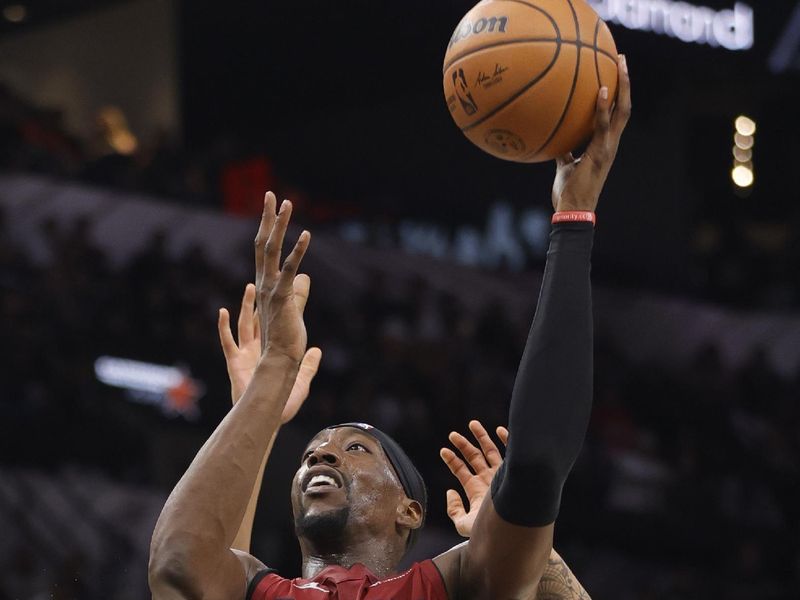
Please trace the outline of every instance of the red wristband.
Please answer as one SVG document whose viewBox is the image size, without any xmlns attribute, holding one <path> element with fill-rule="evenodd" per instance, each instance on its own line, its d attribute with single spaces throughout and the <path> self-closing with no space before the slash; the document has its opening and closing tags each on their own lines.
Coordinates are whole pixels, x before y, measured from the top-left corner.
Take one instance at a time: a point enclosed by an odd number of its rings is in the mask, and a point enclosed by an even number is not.
<svg viewBox="0 0 800 600">
<path fill-rule="evenodd" d="M 591 222 L 594 226 L 596 223 L 596 217 L 594 212 L 590 211 L 560 211 L 555 213 L 554 212 L 551 222 L 553 224 L 567 222 Z"/>
</svg>

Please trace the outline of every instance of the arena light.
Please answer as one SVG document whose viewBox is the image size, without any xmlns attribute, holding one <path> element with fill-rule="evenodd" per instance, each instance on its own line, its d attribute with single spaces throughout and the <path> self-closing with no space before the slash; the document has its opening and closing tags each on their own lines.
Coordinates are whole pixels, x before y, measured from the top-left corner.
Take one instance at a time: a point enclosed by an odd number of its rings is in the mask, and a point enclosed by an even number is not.
<svg viewBox="0 0 800 600">
<path fill-rule="evenodd" d="M 165 415 L 170 416 L 180 415 L 191 420 L 196 419 L 199 415 L 197 401 L 203 394 L 205 389 L 202 383 L 190 377 L 187 370 L 176 367 L 155 364 L 117 357 L 102 356 L 96 359 L 94 366 L 97 379 L 103 383 L 126 390 L 130 399 L 134 402 L 158 406 Z"/>
<path fill-rule="evenodd" d="M 755 179 L 753 162 L 755 139 L 755 135 L 757 128 L 756 123 L 752 118 L 740 114 L 734 121 L 734 139 L 733 154 L 734 160 L 731 175 L 734 184 L 741 190 L 752 187 Z"/>
<path fill-rule="evenodd" d="M 733 168 L 731 175 L 734 182 L 738 187 L 743 188 L 751 187 L 754 183 L 754 174 L 752 168 L 744 165 L 738 165 Z"/>
<path fill-rule="evenodd" d="M 27 10 L 25 6 L 17 4 L 9 5 L 3 8 L 3 15 L 6 20 L 12 23 L 20 23 L 26 20 L 27 16 Z"/>
<path fill-rule="evenodd" d="M 736 146 L 743 150 L 749 150 L 753 148 L 754 144 L 754 137 L 750 135 L 743 135 L 737 132 L 734 137 L 734 139 Z"/>
<path fill-rule="evenodd" d="M 738 146 L 734 145 L 733 150 L 733 155 L 736 161 L 739 162 L 744 163 L 752 160 L 753 154 L 753 149 L 743 149 Z"/>
<path fill-rule="evenodd" d="M 138 147 L 138 140 L 130 130 L 127 119 L 123 111 L 118 106 L 105 106 L 98 112 L 97 119 L 101 126 L 105 140 L 117 153 L 124 155 L 132 155 Z"/>
<path fill-rule="evenodd" d="M 756 132 L 757 127 L 755 121 L 750 118 L 746 116 L 742 115 L 737 118 L 735 122 L 735 127 L 737 132 L 743 136 L 753 136 Z"/>
</svg>

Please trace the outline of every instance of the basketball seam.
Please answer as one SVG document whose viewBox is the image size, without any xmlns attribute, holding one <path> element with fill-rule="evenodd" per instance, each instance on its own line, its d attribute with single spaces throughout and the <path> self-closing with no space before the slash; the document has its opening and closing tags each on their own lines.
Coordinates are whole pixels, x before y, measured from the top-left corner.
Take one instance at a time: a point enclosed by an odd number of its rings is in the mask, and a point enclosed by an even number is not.
<svg viewBox="0 0 800 600">
<path fill-rule="evenodd" d="M 600 54 L 605 56 L 610 59 L 616 62 L 616 57 L 612 54 L 604 49 L 599 47 L 595 44 L 596 45 L 592 46 L 595 51 Z M 583 46 L 586 47 L 586 45 Z"/>
<path fill-rule="evenodd" d="M 615 64 L 613 65 L 618 65 L 618 63 L 617 59 L 613 58 L 610 56 L 606 54 L 600 53 L 599 58 L 603 57 L 608 59 L 609 60 Z"/>
<path fill-rule="evenodd" d="M 571 89 L 566 102 L 564 109 L 560 118 L 550 135 L 542 146 L 536 151 L 529 154 L 524 158 L 533 157 L 542 152 L 553 140 L 564 121 L 569 110 L 574 94 L 577 83 L 581 63 L 582 47 L 581 41 L 580 25 L 578 17 L 571 0 L 567 0 L 572 13 L 575 24 L 576 32 L 576 37 L 578 42 L 577 49 L 577 60 Z"/>
<path fill-rule="evenodd" d="M 612 60 L 616 63 L 616 60 L 612 54 L 601 48 L 582 43 L 578 40 L 565 40 L 557 38 L 542 38 L 534 37 L 532 38 L 520 38 L 484 45 L 459 55 L 451 60 L 443 69 L 443 74 L 461 60 L 469 57 L 486 49 L 490 49 L 502 46 L 527 43 L 544 43 L 548 42 L 593 49 L 598 53 Z"/>
<path fill-rule="evenodd" d="M 598 85 L 599 88 L 602 85 L 600 73 L 599 69 L 599 65 L 597 49 L 597 44 L 599 33 L 601 20 L 599 16 L 596 22 L 593 42 L 595 67 Z"/>
<path fill-rule="evenodd" d="M 519 0 L 501 0 L 503 1 L 519 3 L 539 11 L 550 20 L 556 34 L 556 50 L 552 60 L 545 70 L 524 86 L 517 92 L 503 102 L 481 118 L 461 129 L 462 133 L 466 133 L 469 130 L 483 123 L 495 115 L 526 92 L 548 74 L 557 61 L 561 51 L 561 32 L 557 22 L 543 9 L 531 5 Z"/>
<path fill-rule="evenodd" d="M 484 50 L 509 45 L 528 43 L 543 43 L 547 42 L 556 43 L 560 41 L 556 38 L 550 38 L 533 37 L 529 38 L 517 38 L 489 44 L 481 46 L 464 53 L 450 60 L 443 68 L 443 76 L 447 70 L 460 61 Z"/>
</svg>

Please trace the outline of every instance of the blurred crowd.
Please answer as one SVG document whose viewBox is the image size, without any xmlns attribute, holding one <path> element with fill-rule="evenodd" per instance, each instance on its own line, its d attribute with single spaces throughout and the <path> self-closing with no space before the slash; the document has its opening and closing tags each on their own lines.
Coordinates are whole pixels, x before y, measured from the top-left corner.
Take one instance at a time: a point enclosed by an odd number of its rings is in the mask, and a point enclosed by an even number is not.
<svg viewBox="0 0 800 600">
<path fill-rule="evenodd" d="M 191 201 L 194 205 L 221 206 L 218 172 L 225 163 L 238 157 L 229 141 L 198 152 L 182 148 L 167 132 L 157 133 L 149 139 L 139 139 L 131 129 L 123 112 L 116 106 L 101 107 L 96 113 L 90 134 L 81 139 L 66 127 L 64 112 L 56 108 L 37 106 L 0 82 L 0 168 L 12 171 L 54 175 L 118 189 L 145 192 L 180 201 Z"/>
<path fill-rule="evenodd" d="M 637 363 L 603 338 L 596 347 L 595 408 L 585 447 L 565 490 L 555 543 L 594 598 L 796 598 L 800 593 L 800 476 L 800 380 L 780 379 L 759 352 L 737 372 L 724 369 L 715 348 L 709 345 L 684 369 Z M 37 265 L 6 235 L 7 224 L 0 223 L 0 297 L 6 352 L 0 366 L 5 391 L 0 398 L 0 466 L 61 478 L 66 467 L 83 469 L 127 489 L 156 490 L 164 499 L 202 443 L 230 406 L 228 385 L 216 329 L 217 307 L 228 306 L 236 314 L 244 284 L 212 264 L 197 247 L 177 261 L 167 256 L 164 236 L 156 235 L 138 257 L 115 271 L 91 241 L 91 222 L 80 219 L 68 227 L 44 221 L 49 260 Z M 473 417 L 492 427 L 504 423 L 515 374 L 534 307 L 524 321 L 514 319 L 502 304 L 491 302 L 474 311 L 453 294 L 433 290 L 422 277 L 397 282 L 389 265 L 372 273 L 367 287 L 346 301 L 332 302 L 324 287 L 315 286 L 306 314 L 310 343 L 323 348 L 323 360 L 310 397 L 286 435 L 302 443 L 323 425 L 350 420 L 369 421 L 395 436 L 419 466 L 430 488 L 429 531 L 447 540 L 455 539 L 444 511 L 444 491 L 455 484 L 437 456 L 450 430 L 463 430 Z M 116 536 L 104 538 L 104 565 L 92 564 L 77 541 L 73 558 L 38 568 L 37 527 L 19 506 L 12 511 L 0 488 L 0 516 L 23 529 L 0 559 L 0 600 L 18 598 L 20 572 L 36 573 L 37 586 L 28 597 L 84 600 L 143 597 L 127 584 L 129 570 L 146 562 L 146 546 L 134 551 Z M 184 364 L 205 386 L 199 422 L 165 417 L 154 407 L 130 402 L 123 391 L 97 382 L 93 362 L 103 354 L 169 365 Z M 287 496 L 280 518 L 257 519 L 253 552 L 288 575 L 298 574 L 300 558 L 291 535 Z M 270 467 L 292 472 L 300 452 L 277 454 Z M 151 526 L 159 507 L 142 521 Z"/>
<path fill-rule="evenodd" d="M 65 114 L 56 108 L 39 107 L 0 82 L 0 170 L 52 175 L 117 189 L 146 193 L 173 201 L 225 210 L 240 214 L 259 214 L 258 201 L 253 205 L 250 199 L 259 197 L 263 189 L 289 188 L 294 202 L 304 204 L 315 222 L 332 222 L 343 218 L 360 220 L 371 231 L 399 236 L 401 225 L 399 216 L 409 209 L 405 197 L 385 190 L 370 194 L 360 203 L 315 193 L 312 199 L 298 182 L 281 181 L 264 149 L 231 136 L 186 148 L 165 131 L 142 140 L 135 135 L 120 108 L 109 106 L 98 109 L 91 131 L 84 139 L 76 136 L 65 126 Z M 619 268 L 604 274 L 623 283 L 673 291 L 677 288 L 697 298 L 708 299 L 734 306 L 788 310 L 800 306 L 800 292 L 794 276 L 800 266 L 800 245 L 796 210 L 773 217 L 757 212 L 755 216 L 737 217 L 731 210 L 729 190 L 710 195 L 687 240 L 690 259 L 679 281 L 666 281 L 647 272 L 621 273 Z M 444 229 L 454 227 L 452 211 L 434 217 Z"/>
</svg>

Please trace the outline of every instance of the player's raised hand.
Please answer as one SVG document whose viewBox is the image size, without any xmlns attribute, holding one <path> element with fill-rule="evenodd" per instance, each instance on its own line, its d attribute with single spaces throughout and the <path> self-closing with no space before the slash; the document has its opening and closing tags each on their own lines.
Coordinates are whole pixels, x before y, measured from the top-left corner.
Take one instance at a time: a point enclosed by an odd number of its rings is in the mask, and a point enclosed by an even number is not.
<svg viewBox="0 0 800 600">
<path fill-rule="evenodd" d="M 298 276 L 297 272 L 310 242 L 310 234 L 307 230 L 301 233 L 293 249 L 281 264 L 281 250 L 292 211 L 292 203 L 285 199 L 276 214 L 276 199 L 271 191 L 265 195 L 264 210 L 255 242 L 256 272 L 256 295 L 258 319 L 261 335 L 262 357 L 266 351 L 282 354 L 300 363 L 306 352 L 307 335 L 303 317 L 303 309 L 308 296 L 310 279 Z"/>
<path fill-rule="evenodd" d="M 594 134 L 584 154 L 577 159 L 570 153 L 556 159 L 557 171 L 552 194 L 553 207 L 557 211 L 594 211 L 611 167 L 616 156 L 622 134 L 630 117 L 632 107 L 629 76 L 625 55 L 618 55 L 618 93 L 616 104 L 612 109 L 613 99 L 608 97 L 608 88 L 604 87 L 599 92 L 597 101 Z"/>
<path fill-rule="evenodd" d="M 503 461 L 503 456 L 485 428 L 479 421 L 474 420 L 469 423 L 469 428 L 478 443 L 479 447 L 474 446 L 465 436 L 453 431 L 449 436 L 449 441 L 456 447 L 461 457 L 449 448 L 441 448 L 440 456 L 451 472 L 458 480 L 467 497 L 467 508 L 459 493 L 453 489 L 447 490 L 447 514 L 453 522 L 458 533 L 465 537 L 470 537 L 473 525 L 483 500 L 490 487 L 493 476 Z M 509 431 L 504 427 L 497 427 L 496 432 L 503 445 L 507 445 Z"/>
<path fill-rule="evenodd" d="M 320 348 L 316 347 L 311 347 L 305 354 L 302 361 L 293 387 L 288 400 L 282 412 L 281 419 L 281 424 L 286 424 L 296 415 L 310 393 L 310 387 L 319 367 L 322 355 Z"/>
<path fill-rule="evenodd" d="M 231 384 L 231 392 L 233 405 L 240 399 L 252 377 L 261 355 L 261 336 L 258 315 L 255 309 L 256 287 L 252 284 L 247 284 L 242 300 L 237 326 L 238 345 L 235 340 L 230 325 L 230 315 L 227 309 L 221 308 L 219 312 L 218 326 L 220 342 L 222 347 Z M 281 423 L 285 424 L 293 418 L 308 396 L 311 384 L 318 370 L 321 358 L 321 350 L 317 348 L 309 348 L 304 356 L 293 388 L 282 414 Z M 304 310 L 310 285 L 310 279 L 305 275 L 298 275 L 295 279 L 295 299 L 302 314 Z M 302 289 L 297 294 L 298 287 Z"/>
<path fill-rule="evenodd" d="M 235 405 L 251 380 L 261 354 L 261 338 L 257 315 L 255 311 L 255 299 L 256 293 L 254 284 L 247 284 L 242 299 L 238 320 L 237 334 L 238 344 L 235 340 L 230 325 L 230 314 L 226 308 L 219 308 L 218 325 L 218 332 L 221 345 L 225 358 L 227 370 L 231 384 L 232 401 Z"/>
</svg>

